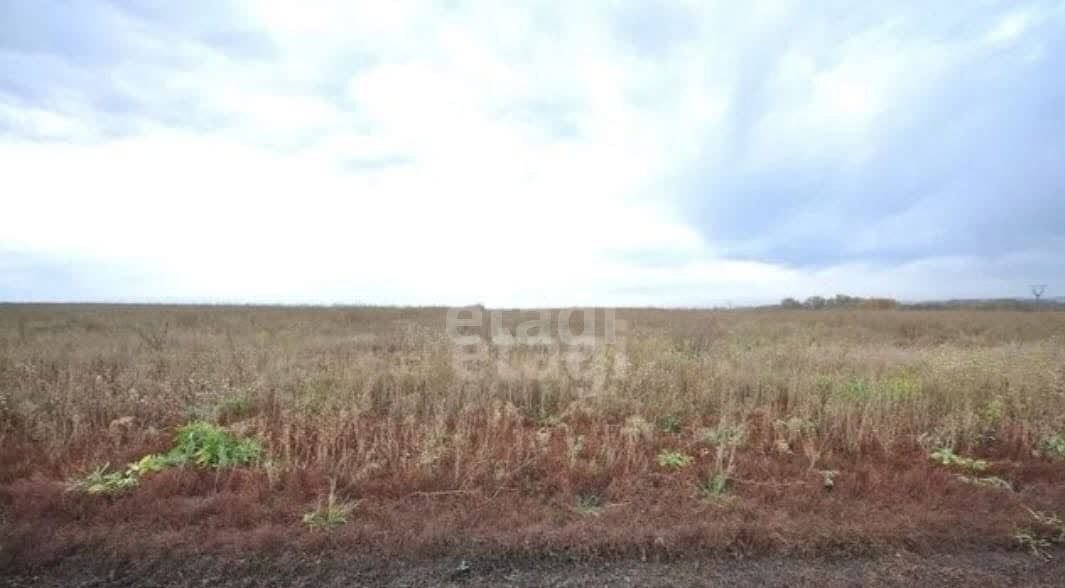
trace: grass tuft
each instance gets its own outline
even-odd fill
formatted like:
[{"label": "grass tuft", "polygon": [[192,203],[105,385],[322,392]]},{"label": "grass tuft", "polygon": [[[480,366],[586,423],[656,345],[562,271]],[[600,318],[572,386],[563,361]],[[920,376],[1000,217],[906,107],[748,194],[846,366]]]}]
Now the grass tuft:
[{"label": "grass tuft", "polygon": [[343,501],[337,499],[335,488],[335,481],[333,481],[325,501],[319,500],[314,510],[305,513],[302,518],[303,523],[309,527],[316,529],[327,530],[347,524],[349,515],[358,507],[358,501]]}]

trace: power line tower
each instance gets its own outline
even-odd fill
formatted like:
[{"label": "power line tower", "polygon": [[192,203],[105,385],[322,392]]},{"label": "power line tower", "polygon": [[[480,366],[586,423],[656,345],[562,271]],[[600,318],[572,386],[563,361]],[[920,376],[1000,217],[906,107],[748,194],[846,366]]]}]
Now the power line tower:
[{"label": "power line tower", "polygon": [[1035,284],[1031,286],[1031,291],[1034,297],[1037,304],[1039,303],[1041,298],[1044,293],[1047,286],[1046,284]]}]

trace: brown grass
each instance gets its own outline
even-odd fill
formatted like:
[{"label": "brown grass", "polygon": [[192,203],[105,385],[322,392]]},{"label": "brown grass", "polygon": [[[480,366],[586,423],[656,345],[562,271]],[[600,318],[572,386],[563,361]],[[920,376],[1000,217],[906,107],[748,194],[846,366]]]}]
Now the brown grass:
[{"label": "brown grass", "polygon": [[[346,541],[384,550],[445,550],[472,545],[498,550],[569,549],[587,553],[863,549],[884,545],[1009,544],[1012,528],[1023,523],[1023,505],[1065,511],[1064,463],[1032,455],[1042,441],[1065,430],[1065,312],[867,310],[781,311],[619,310],[628,327],[617,345],[597,347],[581,373],[504,377],[489,366],[467,379],[454,371],[444,309],[2,305],[0,309],[0,522],[1,558],[50,558],[81,546],[141,537],[122,548],[135,551],[211,544]],[[151,475],[140,487],[113,498],[65,493],[62,482],[104,462],[119,465],[168,447],[174,426],[194,418],[210,419],[260,440],[269,457],[257,467],[219,473],[178,470]],[[938,446],[991,460],[990,472],[1014,484],[1015,493],[967,485],[926,457]],[[727,499],[700,500],[695,484],[721,466],[707,433],[724,427],[742,429]],[[350,523],[328,534],[304,529],[298,520],[331,485],[346,497],[361,500]],[[692,456],[693,464],[672,472],[656,464],[656,454],[666,449]],[[577,495],[601,498],[601,514],[582,515],[573,508]],[[544,360],[544,349],[522,349],[522,361]],[[822,470],[838,471],[832,491],[822,488]],[[527,314],[508,313],[508,327]]]}]

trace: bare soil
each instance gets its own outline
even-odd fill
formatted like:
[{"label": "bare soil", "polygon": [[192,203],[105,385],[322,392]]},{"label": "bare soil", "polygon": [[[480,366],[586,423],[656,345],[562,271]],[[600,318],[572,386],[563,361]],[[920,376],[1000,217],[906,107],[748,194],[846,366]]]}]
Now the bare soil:
[{"label": "bare soil", "polygon": [[112,558],[104,553],[78,553],[40,569],[0,572],[0,587],[154,586],[234,586],[568,586],[960,586],[1065,586],[1065,550],[1056,550],[1049,559],[1018,551],[969,551],[920,555],[905,551],[877,557],[803,558],[773,556],[748,558],[687,558],[670,561],[654,561],[593,559],[582,561],[558,557],[489,559],[452,557],[413,560],[368,558],[352,552],[282,552],[241,557],[203,554],[130,561]]}]

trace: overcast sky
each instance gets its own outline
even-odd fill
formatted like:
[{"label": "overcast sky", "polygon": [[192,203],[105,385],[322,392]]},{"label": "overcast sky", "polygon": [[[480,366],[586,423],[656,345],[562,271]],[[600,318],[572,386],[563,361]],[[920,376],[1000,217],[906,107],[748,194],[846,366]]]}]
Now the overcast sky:
[{"label": "overcast sky", "polygon": [[1031,283],[1049,283],[1048,295],[1065,295],[1065,2],[678,2],[379,2],[219,2],[0,0],[0,300],[75,300],[518,305],[715,305],[843,293],[915,299],[1027,295]]}]

